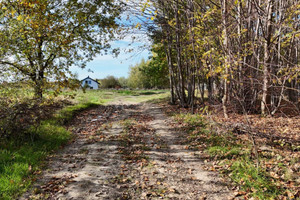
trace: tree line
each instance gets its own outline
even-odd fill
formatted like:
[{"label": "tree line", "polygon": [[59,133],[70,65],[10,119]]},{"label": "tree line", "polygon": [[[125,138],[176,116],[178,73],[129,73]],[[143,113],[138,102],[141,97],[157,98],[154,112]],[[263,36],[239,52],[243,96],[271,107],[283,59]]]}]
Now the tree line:
[{"label": "tree line", "polygon": [[146,61],[143,59],[138,63],[134,65],[129,67],[129,73],[128,78],[122,77],[118,78],[113,76],[108,76],[103,79],[99,79],[101,89],[102,88],[119,88],[142,89],[164,89],[169,87],[168,76],[168,68],[165,62],[156,56],[155,56],[150,59]]},{"label": "tree line", "polygon": [[195,97],[196,91],[200,91],[201,102],[205,100],[205,90],[209,100],[222,102],[225,117],[227,117],[228,105],[232,105],[241,112],[259,112],[263,115],[268,114],[275,114],[283,103],[288,104],[298,111],[300,107],[299,103],[300,73],[299,61],[300,57],[299,49],[300,31],[300,3],[296,0],[285,0],[279,1],[266,0],[151,0],[152,4],[146,5],[145,13],[150,13],[154,18],[154,25],[148,25],[155,45],[162,44],[167,61],[170,80],[171,103],[179,102],[182,107],[193,107],[195,103]]}]

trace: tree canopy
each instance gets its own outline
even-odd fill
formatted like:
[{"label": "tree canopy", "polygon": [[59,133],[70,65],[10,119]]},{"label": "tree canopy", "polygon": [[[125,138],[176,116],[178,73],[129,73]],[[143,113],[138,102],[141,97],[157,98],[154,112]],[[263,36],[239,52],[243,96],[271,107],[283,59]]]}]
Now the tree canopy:
[{"label": "tree canopy", "polygon": [[67,84],[68,78],[71,73],[68,67],[73,66],[85,67],[86,62],[91,61],[98,53],[105,53],[110,46],[109,42],[114,36],[115,31],[118,27],[116,20],[119,16],[121,11],[119,2],[108,0],[67,0],[63,1],[57,0],[4,0],[0,2],[0,66],[5,69],[10,75],[15,74],[31,81],[37,97],[41,98],[46,84],[50,81],[55,83],[55,88],[58,92],[61,87]]}]

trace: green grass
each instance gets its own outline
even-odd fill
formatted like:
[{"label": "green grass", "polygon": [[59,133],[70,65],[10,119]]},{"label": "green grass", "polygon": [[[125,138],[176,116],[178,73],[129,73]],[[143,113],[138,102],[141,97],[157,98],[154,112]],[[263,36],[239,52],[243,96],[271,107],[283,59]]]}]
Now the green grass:
[{"label": "green grass", "polygon": [[15,199],[29,188],[34,180],[34,176],[43,168],[43,160],[50,154],[68,142],[72,137],[71,133],[65,129],[64,124],[72,119],[75,114],[83,110],[98,105],[93,103],[87,103],[85,104],[79,104],[66,107],[61,110],[51,119],[43,121],[37,128],[32,128],[28,130],[27,137],[20,141],[9,140],[9,141],[0,141],[0,199],[8,200]]},{"label": "green grass", "polygon": [[61,125],[63,125],[70,121],[74,116],[76,114],[80,112],[89,108],[95,107],[100,104],[94,103],[82,103],[71,106],[68,106],[64,108],[60,111],[54,115],[53,119],[48,120],[50,121]]},{"label": "green grass", "polygon": [[240,156],[235,160],[230,164],[232,164],[230,168],[230,173],[229,175],[233,181],[237,183],[241,188],[243,190],[251,193],[251,196],[255,197],[259,199],[274,199],[283,191],[274,184],[273,179],[269,176],[267,172],[262,169],[258,170],[250,157],[251,156]]},{"label": "green grass", "polygon": [[[274,199],[284,192],[275,182],[275,181],[263,167],[257,168],[256,163],[256,159],[251,152],[252,152],[252,145],[249,141],[240,139],[235,135],[229,132],[227,133],[218,134],[208,128],[202,115],[196,114],[175,114],[175,119],[182,124],[183,128],[188,131],[187,143],[189,147],[196,150],[200,149],[208,154],[211,160],[214,160],[221,169],[220,171],[230,177],[240,188],[251,196],[258,199]],[[261,160],[267,158],[260,158]]]},{"label": "green grass", "polygon": [[33,174],[41,170],[42,164],[42,160],[50,153],[58,149],[62,145],[66,143],[71,137],[71,133],[69,132],[63,127],[56,124],[51,124],[44,121],[36,130],[31,130],[30,134],[35,135],[35,137],[32,141],[29,137],[23,141],[21,145],[19,145],[13,141],[5,141],[9,143],[1,142],[0,155],[0,199],[14,199],[23,192],[27,190],[31,184],[33,179]]},{"label": "green grass", "polygon": [[118,94],[129,95],[134,95],[132,96],[137,95],[138,95],[138,92],[137,91],[129,90],[118,90],[117,92]]},{"label": "green grass", "polygon": [[168,97],[169,93],[168,90],[110,90],[106,89],[104,90],[87,90],[85,93],[81,90],[75,92],[63,93],[69,95],[76,94],[76,95],[73,101],[76,103],[86,103],[105,104],[119,100],[122,102],[140,103],[143,102],[154,100],[161,99]]}]

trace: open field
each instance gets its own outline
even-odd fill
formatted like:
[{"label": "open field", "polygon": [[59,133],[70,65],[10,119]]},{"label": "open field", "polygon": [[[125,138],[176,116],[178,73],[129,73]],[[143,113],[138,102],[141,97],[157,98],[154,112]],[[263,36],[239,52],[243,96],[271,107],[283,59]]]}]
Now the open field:
[{"label": "open field", "polygon": [[[137,103],[148,101],[154,99],[160,99],[165,98],[169,96],[168,90],[87,90],[85,94],[81,89],[80,91],[76,92],[76,95],[74,99],[74,103],[84,103],[88,102],[92,103],[105,104],[118,101],[122,101],[127,102],[127,101]],[[71,94],[75,94],[73,93],[71,92]]]}]

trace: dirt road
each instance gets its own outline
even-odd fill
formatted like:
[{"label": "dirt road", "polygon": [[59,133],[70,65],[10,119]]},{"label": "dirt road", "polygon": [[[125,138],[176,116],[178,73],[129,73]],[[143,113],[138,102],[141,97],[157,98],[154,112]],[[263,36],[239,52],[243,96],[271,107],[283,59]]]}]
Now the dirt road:
[{"label": "dirt road", "polygon": [[184,140],[185,134],[175,130],[170,126],[171,120],[161,110],[157,105],[147,104],[120,104],[116,105],[101,106],[82,112],[72,122],[69,128],[76,136],[73,142],[65,147],[61,152],[49,158],[48,168],[40,177],[32,190],[19,199],[129,199],[233,199],[233,192],[228,189],[228,185],[214,172],[208,172],[203,169],[204,164],[195,151],[187,149]]}]

